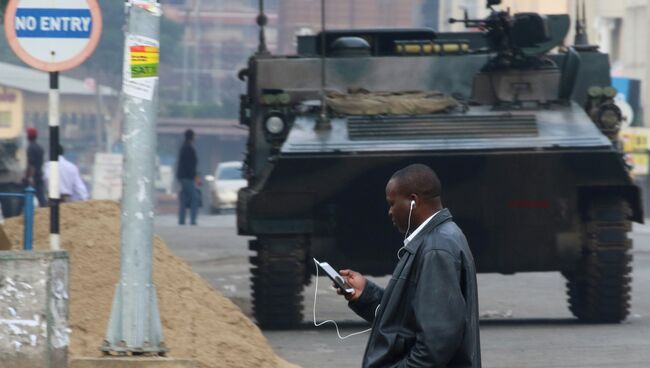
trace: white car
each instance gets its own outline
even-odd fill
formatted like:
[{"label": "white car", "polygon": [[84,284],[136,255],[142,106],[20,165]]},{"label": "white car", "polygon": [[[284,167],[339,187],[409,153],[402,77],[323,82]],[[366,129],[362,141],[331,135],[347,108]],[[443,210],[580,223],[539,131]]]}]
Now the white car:
[{"label": "white car", "polygon": [[247,181],[243,178],[242,171],[242,162],[236,161],[220,162],[217,166],[214,176],[207,176],[206,181],[210,182],[211,190],[211,213],[217,213],[224,209],[230,209],[236,206],[238,191],[247,185]]}]

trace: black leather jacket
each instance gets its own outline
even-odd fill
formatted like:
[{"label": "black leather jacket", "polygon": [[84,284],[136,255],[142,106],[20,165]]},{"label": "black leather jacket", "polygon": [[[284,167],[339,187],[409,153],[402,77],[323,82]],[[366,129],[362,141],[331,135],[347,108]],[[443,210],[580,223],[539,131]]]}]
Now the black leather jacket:
[{"label": "black leather jacket", "polygon": [[478,297],[474,262],[464,234],[452,220],[450,212],[444,208],[419,232],[405,248],[388,285],[384,290],[369,280],[358,301],[348,303],[350,308],[363,318],[373,323],[363,361],[363,368],[406,367],[481,367],[478,310]]},{"label": "black leather jacket", "polygon": [[194,180],[197,174],[197,168],[198,160],[196,152],[191,142],[186,140],[183,144],[180,150],[179,155],[177,166],[177,179],[189,179]]}]

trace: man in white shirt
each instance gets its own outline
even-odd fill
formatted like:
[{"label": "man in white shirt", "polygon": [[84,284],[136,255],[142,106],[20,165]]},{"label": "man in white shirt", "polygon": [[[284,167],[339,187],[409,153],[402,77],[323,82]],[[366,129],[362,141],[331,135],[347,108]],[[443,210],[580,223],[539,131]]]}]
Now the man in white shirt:
[{"label": "man in white shirt", "polygon": [[[63,156],[64,152],[63,146],[59,145],[59,155],[58,159],[59,173],[59,184],[61,199],[62,202],[73,202],[87,200],[88,198],[88,191],[81,177],[79,170],[75,164],[69,161]],[[49,177],[50,163],[48,162],[45,169],[45,180],[48,181]]]}]

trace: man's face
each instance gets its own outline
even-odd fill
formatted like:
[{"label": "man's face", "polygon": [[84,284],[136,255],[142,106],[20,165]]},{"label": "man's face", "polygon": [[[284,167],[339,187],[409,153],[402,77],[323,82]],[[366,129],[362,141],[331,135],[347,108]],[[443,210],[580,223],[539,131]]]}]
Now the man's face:
[{"label": "man's face", "polygon": [[389,207],[388,214],[394,224],[402,234],[407,231],[409,211],[410,211],[410,196],[403,194],[395,180],[390,180],[386,187],[386,199]]}]

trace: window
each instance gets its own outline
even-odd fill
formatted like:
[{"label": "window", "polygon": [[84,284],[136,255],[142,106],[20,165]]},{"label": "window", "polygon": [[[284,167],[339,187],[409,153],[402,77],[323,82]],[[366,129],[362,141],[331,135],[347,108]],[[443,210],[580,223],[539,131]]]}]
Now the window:
[{"label": "window", "polygon": [[241,167],[223,167],[218,174],[218,178],[216,179],[223,180],[237,180],[242,179],[242,172]]},{"label": "window", "polygon": [[[624,44],[625,50],[626,66],[631,67],[641,67],[644,65],[646,57],[646,38],[644,37],[634,36],[636,37],[627,37]],[[646,26],[647,20],[645,7],[638,7],[628,7],[624,24],[626,34],[631,35],[644,35],[646,32]]]},{"label": "window", "polygon": [[0,128],[11,128],[12,118],[11,112],[7,111],[0,111]]}]

